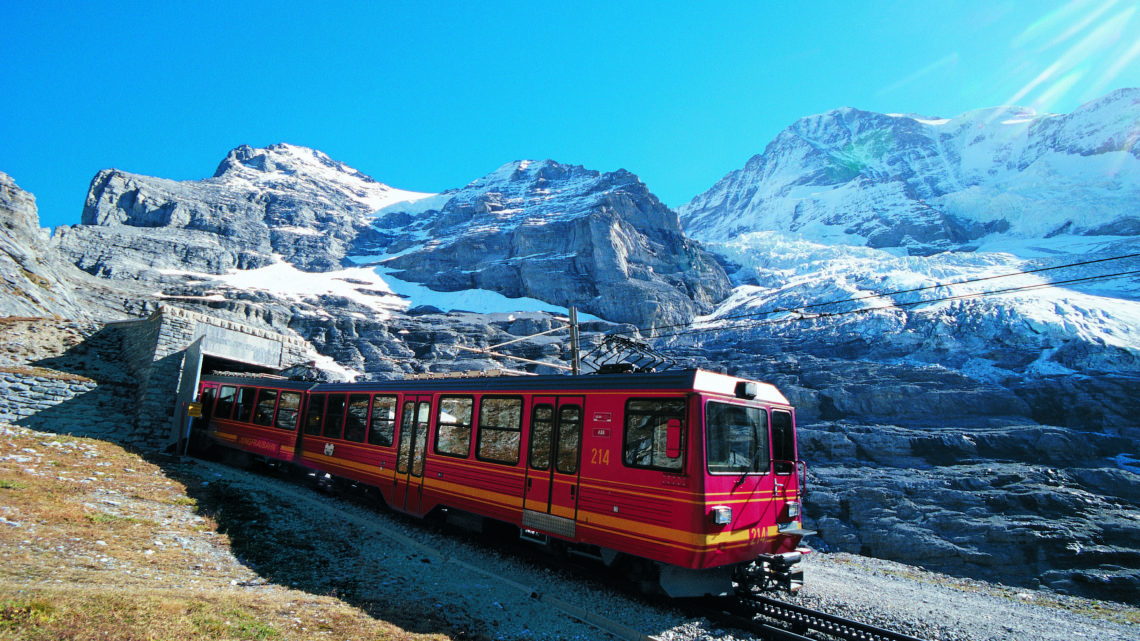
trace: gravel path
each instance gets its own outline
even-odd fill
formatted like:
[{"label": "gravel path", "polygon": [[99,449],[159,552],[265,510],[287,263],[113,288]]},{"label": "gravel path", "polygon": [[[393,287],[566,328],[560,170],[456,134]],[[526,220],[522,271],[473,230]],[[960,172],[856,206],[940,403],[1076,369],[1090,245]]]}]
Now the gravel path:
[{"label": "gravel path", "polygon": [[[333,583],[341,579],[358,587],[349,600],[390,603],[400,618],[420,616],[429,611],[445,618],[460,635],[500,639],[602,639],[609,635],[550,606],[554,600],[665,641],[687,641],[738,638],[701,620],[689,620],[677,609],[632,595],[619,593],[566,573],[488,548],[403,517],[375,512],[289,483],[211,463],[198,463],[190,469],[205,482],[224,483],[227,492],[238,491],[253,499],[294,507],[288,519],[304,514],[304,520],[264,524],[279,532],[285,528],[321,533],[323,539],[365,543],[336,546],[340,557],[323,559]],[[1017,639],[1054,640],[1081,638],[1125,641],[1139,637],[1140,609],[953,578],[894,563],[846,554],[813,554],[807,562],[805,588],[792,602],[931,640]],[[260,518],[276,518],[269,511]],[[543,602],[531,597],[541,592]]]}]

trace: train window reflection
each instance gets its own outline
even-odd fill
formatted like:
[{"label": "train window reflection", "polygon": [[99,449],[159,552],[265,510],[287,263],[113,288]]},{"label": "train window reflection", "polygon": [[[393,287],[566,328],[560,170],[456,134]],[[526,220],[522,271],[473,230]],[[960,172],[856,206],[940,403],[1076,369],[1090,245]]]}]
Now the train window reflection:
[{"label": "train window reflection", "polygon": [[522,398],[509,398],[483,397],[480,402],[479,427],[477,454],[478,459],[498,463],[517,464],[519,460],[521,436],[522,406]]},{"label": "train window reflection", "polygon": [[709,402],[706,408],[706,444],[709,472],[715,474],[741,474],[751,472],[768,472],[770,462],[766,413],[762,409],[714,402]]},{"label": "train window reflection", "polygon": [[322,431],[322,419],[324,411],[325,401],[325,395],[322,394],[318,395],[311,395],[309,399],[304,428],[305,435],[321,435]]},{"label": "train window reflection", "polygon": [[772,454],[775,461],[775,473],[780,474],[790,474],[794,470],[796,457],[791,414],[783,411],[773,411],[771,419]]},{"label": "train window reflection", "polygon": [[301,399],[301,394],[298,392],[283,392],[280,398],[275,425],[277,428],[289,431],[293,431],[296,427]]},{"label": "train window reflection", "polygon": [[547,404],[535,405],[532,414],[530,432],[529,464],[532,469],[539,470],[547,470],[550,466],[550,458],[553,433],[553,407]]},{"label": "train window reflection", "polygon": [[354,394],[349,396],[344,432],[344,439],[353,442],[363,442],[365,437],[370,400],[368,394]]},{"label": "train window reflection", "polygon": [[343,426],[346,402],[346,394],[330,394],[328,398],[326,409],[325,420],[323,428],[323,437],[340,439]]},{"label": "train window reflection", "polygon": [[276,406],[277,396],[277,390],[269,389],[261,389],[258,394],[253,419],[253,423],[258,425],[267,426],[272,425]]},{"label": "train window reflection", "polygon": [[556,468],[559,473],[572,474],[576,473],[578,467],[582,425],[582,416],[581,409],[577,404],[559,407],[558,438]]},{"label": "train window reflection", "polygon": [[234,420],[242,422],[249,422],[252,417],[257,389],[250,387],[241,387],[238,392],[236,413]]},{"label": "train window reflection", "polygon": [[235,386],[223,386],[219,393],[216,405],[215,417],[222,419],[230,419],[237,389]]},{"label": "train window reflection", "polygon": [[626,466],[669,471],[680,471],[683,467],[684,446],[682,446],[682,457],[672,458],[667,457],[667,424],[670,419],[680,420],[683,428],[686,422],[686,401],[682,399],[630,399],[626,407],[623,455],[623,461]]},{"label": "train window reflection", "polygon": [[458,397],[444,396],[440,398],[435,449],[437,453],[450,456],[467,457],[470,451],[473,409],[474,402],[471,397]]},{"label": "train window reflection", "polygon": [[370,429],[368,439],[370,444],[388,447],[392,445],[395,429],[397,405],[397,396],[383,396],[377,395],[373,401]]}]

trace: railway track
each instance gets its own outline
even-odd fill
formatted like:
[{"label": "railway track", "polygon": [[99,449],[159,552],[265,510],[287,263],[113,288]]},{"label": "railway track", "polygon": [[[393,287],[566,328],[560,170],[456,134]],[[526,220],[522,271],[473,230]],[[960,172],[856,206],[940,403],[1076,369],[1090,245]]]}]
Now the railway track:
[{"label": "railway track", "polygon": [[721,625],[746,631],[762,639],[773,641],[814,641],[818,639],[839,639],[847,641],[923,641],[915,637],[799,606],[756,594],[748,593],[729,598],[703,600],[693,606],[704,617]]}]

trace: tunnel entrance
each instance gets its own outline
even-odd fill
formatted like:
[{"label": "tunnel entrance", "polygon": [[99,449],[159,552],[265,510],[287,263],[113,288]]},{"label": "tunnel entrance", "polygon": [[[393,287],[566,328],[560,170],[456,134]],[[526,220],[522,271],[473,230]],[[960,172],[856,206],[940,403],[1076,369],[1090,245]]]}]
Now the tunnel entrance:
[{"label": "tunnel entrance", "polygon": [[123,339],[125,364],[138,382],[134,442],[145,443],[156,449],[166,449],[176,445],[184,435],[189,404],[194,400],[200,377],[205,373],[220,371],[247,373],[274,373],[292,366],[310,362],[317,356],[315,350],[302,338],[204,313],[163,305],[148,318],[107,324],[125,333]]}]

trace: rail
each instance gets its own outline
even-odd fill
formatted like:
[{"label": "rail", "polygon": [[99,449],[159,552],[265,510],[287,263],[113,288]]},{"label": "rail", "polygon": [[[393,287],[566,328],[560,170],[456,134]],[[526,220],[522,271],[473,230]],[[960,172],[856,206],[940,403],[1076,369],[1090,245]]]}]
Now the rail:
[{"label": "rail", "polygon": [[718,623],[747,631],[761,638],[776,641],[812,641],[815,637],[807,634],[822,635],[828,639],[840,639],[848,641],[923,641],[916,637],[833,615],[753,594],[741,594],[729,599],[705,600],[696,606],[703,616]]}]

